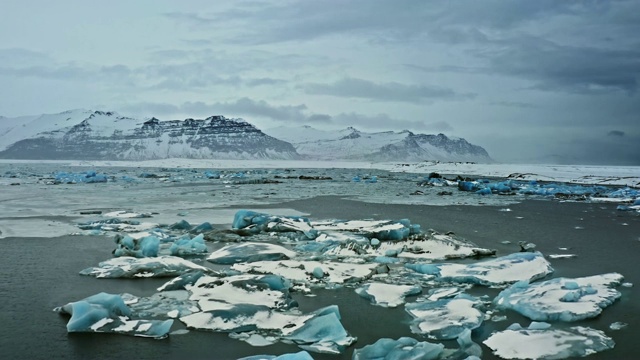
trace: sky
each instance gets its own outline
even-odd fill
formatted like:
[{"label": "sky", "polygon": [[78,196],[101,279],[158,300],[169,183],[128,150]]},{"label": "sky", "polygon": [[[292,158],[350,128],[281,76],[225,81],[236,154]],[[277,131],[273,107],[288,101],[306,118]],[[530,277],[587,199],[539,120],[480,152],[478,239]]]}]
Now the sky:
[{"label": "sky", "polygon": [[484,148],[498,162],[530,162],[586,164],[640,165],[640,0],[626,1],[501,1],[345,0],[301,1],[174,1],[152,0],[73,1],[3,0],[0,4],[0,115],[7,117],[60,112],[76,108],[115,111],[122,115],[166,119],[201,118],[216,114],[242,118],[261,128],[308,125],[321,129],[340,129],[351,126],[366,132],[408,129],[416,133],[440,133],[463,138]]}]

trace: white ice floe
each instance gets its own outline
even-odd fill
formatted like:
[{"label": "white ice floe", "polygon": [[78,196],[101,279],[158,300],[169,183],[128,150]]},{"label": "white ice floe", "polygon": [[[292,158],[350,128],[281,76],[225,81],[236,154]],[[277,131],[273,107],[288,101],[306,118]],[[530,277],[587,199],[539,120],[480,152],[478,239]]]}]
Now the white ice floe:
[{"label": "white ice floe", "polygon": [[150,317],[157,318],[176,318],[200,311],[197,302],[189,299],[190,293],[184,290],[175,290],[156,293],[148,297],[139,297],[129,294],[122,294],[120,295],[131,310],[133,315],[137,318],[146,318]]},{"label": "white ice floe", "polygon": [[442,264],[406,264],[405,267],[423,274],[434,276],[436,280],[446,282],[470,283],[493,286],[496,285],[503,285],[523,280],[532,281],[543,277],[553,272],[553,270],[549,263],[540,252],[520,252],[497,258],[467,265],[450,263]]},{"label": "white ice floe", "polygon": [[384,307],[388,307],[391,308],[399,306],[405,302],[405,297],[407,296],[420,294],[422,290],[420,286],[403,285],[399,285],[380,283],[368,283],[356,289],[355,292],[362,297],[371,301],[372,304]]},{"label": "white ice floe", "polygon": [[551,254],[547,256],[552,259],[561,259],[574,258],[578,256],[575,254]]},{"label": "white ice floe", "polygon": [[279,312],[262,305],[235,304],[223,309],[219,309],[193,314],[180,319],[189,327],[193,328],[224,332],[244,332],[251,331],[266,338],[265,333],[282,341],[293,343],[308,351],[338,354],[357,339],[348,334],[340,322],[340,316],[337,306],[329,306],[307,314],[302,314],[290,312]]},{"label": "white ice floe", "polygon": [[210,254],[207,260],[213,263],[220,264],[231,264],[243,262],[268,261],[288,259],[295,257],[296,253],[281,246],[267,243],[262,243],[249,242],[245,243],[228,245]]},{"label": "white ice floe", "polygon": [[122,257],[110,259],[99,263],[98,267],[92,267],[82,270],[79,274],[93,276],[97,278],[132,278],[177,276],[193,270],[197,270],[205,272],[210,272],[211,270],[179,257],[171,256],[164,256],[160,257],[139,258],[129,257]]},{"label": "white ice floe", "polygon": [[606,336],[604,332],[586,327],[577,326],[564,329],[554,329],[548,324],[534,323],[526,330],[516,323],[511,325],[507,330],[494,333],[483,343],[493,350],[494,354],[505,359],[562,359],[572,357],[581,357],[613,348],[615,344],[613,340]]},{"label": "white ice floe", "polygon": [[202,311],[206,311],[227,308],[231,305],[238,304],[246,304],[264,306],[269,308],[284,309],[290,308],[293,302],[288,291],[291,285],[286,279],[273,275],[237,275],[235,276],[222,277],[202,276],[193,285],[188,287],[191,292],[190,300],[196,301]]},{"label": "white ice floe", "polygon": [[313,360],[312,356],[308,352],[304,351],[301,351],[297,353],[282,354],[277,356],[275,355],[257,355],[246,357],[241,358],[237,360]]},{"label": "white ice floe", "polygon": [[118,295],[104,293],[100,293],[78,301],[69,303],[53,310],[63,314],[67,314],[71,315],[67,327],[67,332],[88,332],[117,333],[145,337],[162,338],[166,337],[172,325],[173,320],[157,320],[131,319],[132,311],[125,303],[122,297]]},{"label": "white ice floe", "polygon": [[428,338],[440,340],[451,339],[455,339],[466,329],[472,330],[478,327],[482,324],[484,317],[484,313],[478,309],[482,306],[482,302],[477,298],[464,294],[460,294],[453,298],[430,301],[411,303],[405,305],[406,311],[414,318],[411,324],[411,329],[413,333],[426,335]]},{"label": "white ice floe", "polygon": [[140,213],[124,210],[118,210],[120,211],[115,211],[103,214],[102,216],[104,217],[111,218],[147,218],[152,217],[150,213]]},{"label": "white ice floe", "polygon": [[232,265],[232,269],[246,273],[276,274],[297,283],[316,284],[332,283],[333,284],[341,284],[353,281],[360,281],[373,275],[378,264],[374,263],[359,264],[331,262],[309,261],[283,260],[281,261],[261,261],[250,263],[241,263]]},{"label": "white ice floe", "polygon": [[575,321],[598,316],[606,306],[610,305],[622,295],[614,287],[622,282],[623,276],[616,273],[607,274],[578,278],[558,278],[531,284],[525,281],[516,283],[504,290],[495,298],[494,302],[498,308],[512,309],[533,320],[540,321]]}]

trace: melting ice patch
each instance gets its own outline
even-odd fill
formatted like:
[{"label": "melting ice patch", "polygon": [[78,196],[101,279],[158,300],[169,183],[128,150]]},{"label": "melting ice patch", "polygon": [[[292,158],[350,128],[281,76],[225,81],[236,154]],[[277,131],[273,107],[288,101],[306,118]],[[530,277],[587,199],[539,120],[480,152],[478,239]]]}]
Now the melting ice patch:
[{"label": "melting ice patch", "polygon": [[533,322],[526,330],[516,323],[511,325],[507,330],[494,333],[483,343],[493,350],[497,356],[507,359],[561,359],[571,357],[580,357],[613,348],[615,344],[613,340],[606,336],[604,332],[586,327],[572,327],[565,329],[553,329],[550,324]]},{"label": "melting ice patch", "polygon": [[429,301],[418,303],[412,303],[405,305],[405,309],[414,319],[411,325],[412,332],[418,334],[423,334],[432,339],[442,340],[449,339],[455,339],[467,329],[472,330],[478,327],[482,324],[484,317],[484,313],[478,309],[482,306],[481,300],[465,294],[460,294],[453,298],[434,301]]},{"label": "melting ice patch", "polygon": [[114,258],[99,263],[98,267],[92,267],[82,270],[79,274],[84,275],[93,276],[97,278],[129,278],[152,277],[160,277],[177,276],[190,271],[198,270],[206,273],[211,272],[211,270],[187,260],[178,257],[170,256],[163,256],[161,257],[150,257],[144,258],[124,257]]},{"label": "melting ice patch", "polygon": [[532,281],[543,277],[553,272],[553,270],[549,263],[540,252],[536,252],[532,253],[524,252],[512,254],[494,259],[467,265],[450,263],[442,264],[406,264],[405,266],[410,269],[420,273],[433,276],[439,281],[447,282],[470,283],[490,286],[506,284],[524,280]]},{"label": "melting ice patch", "polygon": [[497,307],[511,309],[533,320],[540,321],[575,321],[594,317],[600,314],[604,308],[610,305],[622,294],[611,287],[619,285],[623,279],[622,275],[615,273],[606,274],[579,278],[558,278],[531,284],[525,281],[516,283],[501,292],[494,301]]},{"label": "melting ice patch", "polygon": [[210,254],[207,260],[213,263],[220,264],[232,264],[244,262],[244,263],[260,261],[268,261],[288,259],[295,257],[296,253],[281,246],[267,243],[255,243],[249,242],[247,243],[235,244],[226,246],[223,248]]},{"label": "melting ice patch", "polygon": [[62,314],[67,314],[71,315],[67,327],[67,332],[90,332],[117,333],[137,336],[159,338],[166,337],[173,323],[173,320],[153,320],[131,319],[132,311],[125,303],[122,297],[118,295],[104,293],[100,293],[76,302],[72,302],[60,307],[53,309]]},{"label": "melting ice patch", "polygon": [[404,304],[406,296],[420,294],[422,290],[420,286],[402,285],[397,285],[381,283],[369,283],[355,290],[356,293],[362,297],[371,301],[375,305],[392,308]]}]

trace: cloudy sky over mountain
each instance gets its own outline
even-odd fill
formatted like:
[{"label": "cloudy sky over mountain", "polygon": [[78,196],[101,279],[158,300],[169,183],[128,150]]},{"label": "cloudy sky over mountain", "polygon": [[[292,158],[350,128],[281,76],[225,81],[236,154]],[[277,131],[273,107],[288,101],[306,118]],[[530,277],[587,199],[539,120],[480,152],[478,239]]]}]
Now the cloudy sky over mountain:
[{"label": "cloudy sky over mountain", "polygon": [[4,15],[0,27],[0,115],[12,117],[81,108],[119,111],[123,115],[154,116],[164,119],[206,116],[216,114],[242,117],[261,127],[306,124],[319,128],[356,127],[365,131],[408,129],[414,131],[459,136],[484,147],[498,161],[640,164],[640,36],[640,1],[424,1],[420,0],[232,1],[28,1],[3,0],[0,9]]}]

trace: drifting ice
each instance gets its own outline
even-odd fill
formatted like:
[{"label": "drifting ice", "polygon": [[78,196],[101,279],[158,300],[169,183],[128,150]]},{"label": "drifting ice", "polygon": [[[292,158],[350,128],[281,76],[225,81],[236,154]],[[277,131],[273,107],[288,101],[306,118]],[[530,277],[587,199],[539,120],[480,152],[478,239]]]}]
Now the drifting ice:
[{"label": "drifting ice", "polygon": [[160,257],[137,258],[129,257],[122,257],[110,259],[99,263],[98,267],[93,267],[82,270],[79,274],[93,276],[97,278],[129,278],[152,277],[162,277],[177,276],[193,270],[197,270],[205,272],[211,272],[211,270],[187,260],[178,257],[170,256],[164,256]]},{"label": "drifting ice", "polygon": [[138,319],[134,320],[130,319],[132,312],[126,304],[121,296],[104,293],[100,293],[76,302],[69,303],[53,310],[60,313],[72,315],[67,325],[67,332],[89,332],[118,333],[146,337],[161,338],[166,337],[173,323],[173,320],[142,320]]},{"label": "drifting ice", "polygon": [[447,282],[468,283],[486,285],[490,286],[495,285],[502,285],[519,281],[524,280],[532,281],[543,277],[553,272],[553,270],[549,263],[540,252],[529,253],[522,252],[512,254],[494,259],[467,265],[461,264],[406,264],[405,266],[410,269],[420,273],[433,276],[439,281]]},{"label": "drifting ice", "polygon": [[493,350],[497,356],[507,359],[559,359],[586,356],[594,353],[613,348],[615,344],[613,340],[605,335],[604,332],[586,327],[572,327],[565,329],[553,329],[550,324],[540,323],[532,323],[527,330],[516,323],[510,326],[507,330],[494,333],[483,343]]},{"label": "drifting ice", "polygon": [[525,281],[516,283],[501,292],[494,301],[498,308],[512,309],[533,320],[540,321],[576,321],[594,317],[600,314],[604,308],[610,305],[622,294],[611,287],[619,285],[623,279],[622,275],[615,273],[606,274],[573,279],[567,278],[558,278],[531,284]]},{"label": "drifting ice", "polygon": [[420,286],[401,285],[397,285],[381,283],[369,283],[355,290],[357,294],[366,299],[370,300],[375,305],[392,308],[403,304],[406,296],[417,295],[422,291]]},{"label": "drifting ice", "polygon": [[212,253],[207,259],[210,262],[218,264],[227,264],[225,265],[244,262],[269,261],[288,259],[295,257],[296,253],[281,246],[265,243],[253,243],[249,242],[245,243],[229,245],[219,250]]},{"label": "drifting ice", "polygon": [[441,340],[454,339],[461,335],[466,329],[472,330],[478,327],[482,324],[484,317],[484,313],[477,309],[483,305],[479,299],[473,297],[465,294],[460,294],[453,298],[449,299],[443,299],[431,302],[431,301],[411,303],[405,306],[406,310],[414,319],[411,326],[412,333],[423,334],[432,339]]}]

